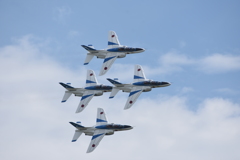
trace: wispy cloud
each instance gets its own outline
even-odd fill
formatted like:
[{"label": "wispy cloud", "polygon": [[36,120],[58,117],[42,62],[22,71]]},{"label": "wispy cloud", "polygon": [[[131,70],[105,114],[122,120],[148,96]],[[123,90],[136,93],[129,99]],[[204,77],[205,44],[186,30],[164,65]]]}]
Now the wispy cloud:
[{"label": "wispy cloud", "polygon": [[160,67],[163,68],[169,72],[171,72],[182,71],[186,66],[196,70],[201,71],[205,73],[223,73],[240,70],[240,56],[236,55],[224,54],[218,54],[220,53],[210,55],[199,59],[190,58],[183,54],[179,53],[175,50],[173,50],[161,56],[160,55],[159,61]]},{"label": "wispy cloud", "polygon": [[63,7],[58,7],[54,8],[53,16],[54,20],[60,23],[65,23],[68,16],[70,16],[72,12],[71,8],[68,6],[61,6]]},{"label": "wispy cloud", "polygon": [[220,88],[216,90],[217,92],[225,94],[231,94],[232,95],[237,94],[240,92],[229,88]]},{"label": "wispy cloud", "polygon": [[68,37],[70,37],[70,38],[79,36],[81,34],[79,32],[75,30],[71,30],[70,32],[69,30]]},{"label": "wispy cloud", "polygon": [[199,61],[199,69],[207,73],[219,73],[233,71],[240,70],[240,56],[236,56],[228,54],[222,54],[216,53],[218,54],[215,54],[205,57]]}]

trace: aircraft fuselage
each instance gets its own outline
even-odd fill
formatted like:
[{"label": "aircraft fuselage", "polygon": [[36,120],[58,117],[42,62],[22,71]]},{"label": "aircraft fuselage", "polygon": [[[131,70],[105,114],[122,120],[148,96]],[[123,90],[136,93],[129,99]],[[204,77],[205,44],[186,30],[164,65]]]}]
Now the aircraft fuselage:
[{"label": "aircraft fuselage", "polygon": [[111,124],[102,125],[89,127],[79,128],[77,128],[77,129],[89,136],[93,136],[94,132],[96,131],[94,130],[108,130],[106,134],[106,135],[110,135],[114,134],[115,131],[123,131],[133,129],[133,127],[129,125],[125,125],[115,124],[111,123]]},{"label": "aircraft fuselage", "polygon": [[99,50],[95,50],[87,54],[90,54],[94,55],[98,58],[102,59],[106,59],[105,58],[107,54],[107,53],[111,52],[118,53],[118,58],[123,58],[127,55],[125,54],[131,54],[144,52],[145,50],[142,48],[125,47],[124,47],[119,47],[115,48],[107,49]]},{"label": "aircraft fuselage", "polygon": [[123,91],[124,92],[131,92],[132,88],[136,86],[140,86],[144,87],[143,92],[146,92],[151,91],[152,87],[153,88],[165,87],[171,85],[169,82],[165,82],[151,81],[144,81],[140,82],[136,82],[131,84],[123,84],[123,86],[115,87]]}]

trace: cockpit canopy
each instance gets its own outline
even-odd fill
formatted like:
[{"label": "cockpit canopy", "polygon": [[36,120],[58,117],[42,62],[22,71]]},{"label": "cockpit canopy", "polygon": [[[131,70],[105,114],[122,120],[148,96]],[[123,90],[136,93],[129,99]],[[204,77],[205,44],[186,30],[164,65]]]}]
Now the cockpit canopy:
[{"label": "cockpit canopy", "polygon": [[162,83],[157,81],[147,80],[149,81],[144,81],[144,85],[145,84],[158,85]]},{"label": "cockpit canopy", "polygon": [[97,84],[96,89],[108,89],[113,87],[106,85],[105,85],[98,85]]},{"label": "cockpit canopy", "polygon": [[114,123],[106,125],[107,128],[122,128],[124,126],[119,124],[112,124]]}]

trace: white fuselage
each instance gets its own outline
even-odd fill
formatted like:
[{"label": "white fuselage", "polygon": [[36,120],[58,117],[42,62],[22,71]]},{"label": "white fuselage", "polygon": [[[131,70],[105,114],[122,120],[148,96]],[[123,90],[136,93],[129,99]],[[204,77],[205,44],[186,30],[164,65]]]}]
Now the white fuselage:
[{"label": "white fuselage", "polygon": [[[90,91],[88,89],[82,88],[76,88],[76,90],[74,91],[66,91],[66,93],[73,93],[75,96],[82,97],[86,91]],[[94,94],[95,92],[94,96],[99,96],[103,95],[104,92],[111,92],[111,90],[94,90]]]},{"label": "white fuselage", "polygon": [[[79,130],[85,134],[85,135],[89,136],[93,136],[94,132],[97,130],[107,130],[107,131],[106,135],[110,135],[114,134],[115,131],[124,131],[132,129],[133,127],[126,125],[118,125],[123,127],[114,127],[115,124],[111,123],[112,124],[100,125],[96,126],[96,125],[91,127],[79,128],[77,129]],[[128,127],[125,127],[126,126]]]},{"label": "white fuselage", "polygon": [[126,57],[126,54],[131,54],[144,52],[145,50],[141,48],[141,50],[133,51],[117,51],[118,48],[114,48],[110,50],[108,49],[96,50],[92,52],[87,53],[90,54],[91,54],[97,57],[97,58],[104,59],[105,59],[108,53],[117,53],[118,57],[118,58],[122,58]]},{"label": "white fuselage", "polygon": [[117,86],[113,88],[117,88],[118,89],[123,91],[121,92],[129,92],[127,93],[131,92],[132,88],[137,87],[143,87],[143,92],[146,92],[151,91],[152,88],[156,88],[169,86],[171,84],[169,83],[170,84],[158,85],[150,85],[152,86],[146,85],[135,85],[132,83],[130,84],[123,84],[123,86]]}]

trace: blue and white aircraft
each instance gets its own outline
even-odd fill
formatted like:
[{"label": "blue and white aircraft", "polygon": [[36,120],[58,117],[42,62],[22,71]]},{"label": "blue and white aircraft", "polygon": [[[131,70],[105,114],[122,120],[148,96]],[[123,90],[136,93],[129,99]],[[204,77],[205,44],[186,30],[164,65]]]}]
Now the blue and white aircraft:
[{"label": "blue and white aircraft", "polygon": [[99,74],[100,76],[105,74],[110,68],[114,61],[118,58],[123,58],[128,54],[138,53],[146,51],[142,48],[137,48],[129,47],[121,45],[118,39],[117,34],[113,31],[109,31],[108,38],[108,47],[107,49],[97,50],[91,45],[85,46],[87,45],[82,45],[82,47],[86,49],[90,53],[87,53],[87,56],[85,60],[84,65],[87,65],[92,59],[95,55],[98,58],[104,59],[104,61]]},{"label": "blue and white aircraft", "polygon": [[129,125],[124,125],[109,123],[108,122],[107,118],[103,109],[102,108],[98,108],[97,113],[96,125],[91,127],[85,127],[81,125],[81,122],[73,123],[75,122],[68,122],[71,124],[76,128],[75,133],[73,137],[72,142],[76,142],[77,140],[83,132],[84,134],[88,136],[92,136],[92,138],[88,148],[87,153],[89,153],[93,151],[99,144],[102,139],[105,135],[110,135],[114,134],[115,131],[123,131],[132,129],[133,127]]},{"label": "blue and white aircraft", "polygon": [[117,91],[121,90],[124,92],[130,92],[128,99],[125,105],[124,109],[129,109],[136,101],[142,92],[147,92],[152,90],[152,88],[165,87],[171,85],[169,82],[164,82],[154,81],[147,79],[146,78],[143,70],[141,66],[139,65],[135,65],[134,74],[134,82],[129,84],[124,84],[120,83],[117,79],[112,80],[114,79],[107,78],[107,80],[111,82],[111,83],[116,86],[114,87],[113,88],[109,98],[114,98],[114,96],[119,92]]},{"label": "blue and white aircraft", "polygon": [[65,84],[65,83],[60,82],[60,86],[61,84],[66,90],[62,100],[62,103],[67,101],[69,97],[73,94],[76,96],[82,97],[80,102],[76,111],[76,113],[83,111],[93,97],[94,96],[99,96],[103,95],[104,92],[111,92],[112,88],[112,86],[98,84],[94,71],[90,70],[88,70],[87,73],[86,86],[83,88],[76,88],[72,87],[70,83]]}]

